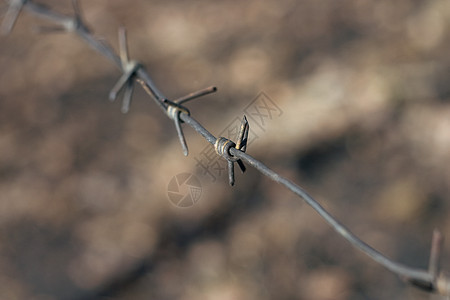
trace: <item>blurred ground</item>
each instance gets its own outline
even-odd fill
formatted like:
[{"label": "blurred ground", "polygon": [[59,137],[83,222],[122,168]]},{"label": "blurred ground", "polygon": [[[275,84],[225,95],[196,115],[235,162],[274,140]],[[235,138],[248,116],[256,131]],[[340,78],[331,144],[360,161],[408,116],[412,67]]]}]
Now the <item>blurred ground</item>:
[{"label": "blurred ground", "polygon": [[[208,144],[190,130],[185,128],[191,156],[183,157],[173,125],[140,90],[136,92],[129,115],[120,114],[120,104],[107,102],[108,93],[120,73],[72,34],[34,34],[32,27],[47,24],[24,13],[10,36],[0,37],[0,299],[425,299],[429,296],[408,286],[344,242],[303,202],[251,169],[245,176],[238,174],[235,188],[228,187],[225,175],[213,182],[207,176],[201,177],[203,196],[192,208],[178,209],[167,200],[167,183],[179,172],[196,172],[195,159]],[[131,54],[145,64],[163,93],[173,98],[213,84],[220,88],[217,94],[189,104],[195,118],[217,135],[263,90],[284,113],[269,121],[263,131],[250,122],[258,137],[247,151],[275,170],[301,184],[340,220],[375,248],[398,261],[417,267],[426,267],[432,230],[437,227],[449,238],[450,122],[449,47],[450,5],[448,1],[252,1],[97,1],[82,1],[86,20],[95,33],[117,47],[116,29],[122,24],[128,28]],[[60,12],[71,14],[70,1],[42,1]],[[449,243],[441,266],[450,271]]]}]

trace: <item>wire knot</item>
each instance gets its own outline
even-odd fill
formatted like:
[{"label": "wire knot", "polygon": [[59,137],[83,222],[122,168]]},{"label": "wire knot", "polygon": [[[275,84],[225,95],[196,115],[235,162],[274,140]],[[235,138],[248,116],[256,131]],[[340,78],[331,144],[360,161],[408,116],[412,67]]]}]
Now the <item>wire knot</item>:
[{"label": "wire knot", "polygon": [[167,99],[165,99],[162,101],[168,104],[166,112],[169,118],[173,120],[174,121],[176,121],[177,118],[180,122],[184,122],[180,119],[180,113],[184,113],[188,115],[190,115],[190,111],[185,107],[177,103],[171,101]]},{"label": "wire knot", "polygon": [[217,154],[225,158],[227,161],[236,162],[238,159],[229,152],[230,148],[235,148],[236,144],[232,141],[231,140],[224,137],[218,137],[214,145],[215,150]]},{"label": "wire knot", "polygon": [[[190,115],[190,111],[182,104],[205,95],[215,92],[217,90],[216,87],[210,87],[192,93],[185,96],[172,101],[168,99],[163,99],[162,101],[166,106],[166,113],[171,120],[173,120],[176,128],[180,143],[182,147],[184,155],[187,156],[188,154],[188,149],[185,137],[181,127],[181,123],[183,122],[180,117],[180,114],[183,113]],[[138,81],[142,86],[147,93],[152,96],[154,94],[150,88],[145,82],[138,78]]]}]

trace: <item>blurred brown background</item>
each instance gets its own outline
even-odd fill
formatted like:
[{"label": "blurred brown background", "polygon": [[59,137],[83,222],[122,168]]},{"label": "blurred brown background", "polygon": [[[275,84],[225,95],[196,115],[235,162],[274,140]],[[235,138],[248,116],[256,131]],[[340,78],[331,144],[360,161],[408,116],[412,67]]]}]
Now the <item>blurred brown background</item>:
[{"label": "blurred brown background", "polygon": [[[176,173],[196,171],[196,158],[207,143],[186,126],[190,157],[183,157],[172,122],[137,87],[129,115],[120,114],[120,104],[107,101],[108,92],[120,75],[116,68],[72,34],[34,34],[33,27],[49,24],[23,12],[12,34],[0,40],[0,299],[429,299],[429,295],[410,287],[343,241],[313,210],[296,197],[253,170],[237,175],[237,186],[230,188],[224,175],[215,182],[202,176],[203,197],[192,208],[178,209],[167,200],[167,184]],[[194,116],[214,134],[220,133],[263,90],[284,112],[281,117],[272,119],[247,151],[280,173],[302,185],[340,220],[363,239],[388,256],[409,265],[426,268],[432,229],[437,228],[450,238],[449,198],[450,160],[450,56],[450,2],[445,0],[427,1],[313,1],[141,1],[98,0],[81,2],[88,25],[117,49],[117,28],[122,24],[128,28],[131,56],[143,62],[166,97],[174,98],[213,84],[219,88],[217,94],[188,104]],[[42,1],[61,13],[72,14],[70,1]],[[447,241],[442,267],[450,271],[450,247]],[[5,0],[0,7],[3,14],[7,7]]]}]

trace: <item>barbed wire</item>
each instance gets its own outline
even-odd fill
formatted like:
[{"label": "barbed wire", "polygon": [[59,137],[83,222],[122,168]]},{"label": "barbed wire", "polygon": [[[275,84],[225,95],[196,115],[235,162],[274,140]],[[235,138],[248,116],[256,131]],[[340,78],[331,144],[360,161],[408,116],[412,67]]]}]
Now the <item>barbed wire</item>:
[{"label": "barbed wire", "polygon": [[228,164],[229,183],[234,186],[234,163],[237,162],[242,172],[246,170],[244,163],[245,162],[272,180],[284,186],[300,197],[318,213],[335,231],[352,245],[367,255],[373,260],[397,275],[406,282],[416,287],[429,292],[450,296],[450,278],[439,269],[439,263],[444,238],[436,228],[433,232],[428,270],[411,267],[392,260],[366,243],[353,233],[332,215],[301,187],[288,179],[283,177],[252,156],[246,153],[249,125],[247,120],[244,116],[236,143],[224,137],[216,137],[191,116],[189,109],[184,106],[186,102],[217,91],[216,87],[210,87],[190,94],[176,100],[168,100],[156,86],[143,64],[129,59],[127,40],[125,28],[119,28],[119,56],[112,47],[95,37],[82,18],[82,13],[78,0],[72,0],[74,16],[67,16],[59,13],[46,6],[30,0],[10,0],[8,9],[1,25],[0,31],[4,34],[10,34],[20,14],[25,11],[52,23],[53,27],[42,27],[41,31],[60,31],[73,32],[81,38],[92,48],[107,58],[121,70],[122,74],[108,96],[113,102],[123,90],[123,99],[121,111],[125,113],[129,111],[135,82],[139,83],[154,101],[174,123],[184,155],[188,156],[188,148],[182,129],[181,123],[187,124],[214,146],[216,153],[224,158]]}]

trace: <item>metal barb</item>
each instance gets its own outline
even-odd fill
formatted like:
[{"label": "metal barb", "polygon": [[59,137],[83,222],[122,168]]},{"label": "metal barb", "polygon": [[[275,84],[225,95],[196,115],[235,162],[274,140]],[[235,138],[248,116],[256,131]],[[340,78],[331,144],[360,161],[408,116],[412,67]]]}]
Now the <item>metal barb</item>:
[{"label": "metal barb", "polygon": [[133,81],[127,81],[127,85],[125,89],[124,94],[122,105],[121,112],[125,114],[128,113],[130,106],[132,97],[134,90],[134,85]]},{"label": "metal barb", "polygon": [[203,96],[209,94],[213,93],[217,91],[217,88],[213,86],[206,88],[189,94],[185,96],[175,100],[176,103],[182,104],[186,102],[190,101]]},{"label": "metal barb", "polygon": [[[189,101],[214,92],[217,91],[217,87],[210,87],[194,92],[182,97],[172,101],[168,99],[163,99],[163,103],[167,104],[166,112],[169,117],[174,121],[180,143],[182,147],[184,156],[188,156],[189,152],[185,137],[181,126],[182,120],[180,120],[180,114],[183,113],[190,115],[189,110],[184,106],[182,104]],[[139,81],[143,86],[146,91],[149,95],[153,94],[148,86]]]},{"label": "metal barb", "polygon": [[125,27],[121,26],[119,29],[118,33],[119,41],[119,53],[122,65],[123,68],[126,69],[127,65],[129,62],[129,55],[127,43],[127,36]]},{"label": "metal barb", "polygon": [[428,271],[433,277],[435,279],[437,278],[439,271],[439,264],[441,252],[442,251],[443,239],[442,234],[438,231],[440,230],[435,229],[433,232],[431,248],[430,254],[429,267]]},{"label": "metal barb", "polygon": [[246,168],[243,162],[241,161],[243,160],[238,160],[236,161],[239,166],[240,169],[243,174],[246,170]]},{"label": "metal barb", "polygon": [[122,90],[129,81],[131,81],[134,74],[136,70],[134,69],[130,69],[132,70],[125,71],[113,87],[110,92],[109,97],[110,100],[113,101],[117,98],[118,93]]},{"label": "metal barb", "polygon": [[[120,54],[120,61],[123,72],[122,76],[119,79],[110,91],[109,96],[110,101],[114,101],[117,97],[121,90],[124,89],[124,95],[121,109],[122,113],[128,113],[131,102],[132,95],[134,90],[134,80],[136,77],[136,72],[143,66],[135,61],[129,61],[129,54],[127,44],[127,39],[126,30],[124,27],[120,27],[118,31],[119,46]],[[139,82],[144,86],[145,90],[146,85]]]},{"label": "metal barb", "polygon": [[6,35],[10,33],[12,30],[21,12],[24,5],[26,4],[27,0],[10,0],[10,3],[8,9],[6,13],[3,21],[1,25],[1,31],[2,35]]},{"label": "metal barb", "polygon": [[[249,130],[249,124],[247,119],[245,115],[244,114],[243,120],[242,120],[236,144],[236,149],[245,152],[246,150],[248,138]],[[246,170],[246,168],[242,161],[243,160],[238,159],[237,162],[243,174]]]},{"label": "metal barb", "polygon": [[181,113],[178,109],[177,111],[177,116],[174,120],[175,125],[179,139],[181,145],[183,150],[183,154],[186,156],[188,156],[188,149],[186,141],[181,125],[181,121],[179,118],[179,114]]},{"label": "metal barb", "polygon": [[239,133],[238,138],[236,145],[236,149],[241,150],[245,152],[245,151],[247,144],[249,129],[249,124],[247,119],[245,115],[244,116],[241,125]]},{"label": "metal barb", "polygon": [[430,279],[428,280],[422,280],[412,277],[405,277],[406,281],[419,288],[426,291],[433,292],[437,292],[442,294],[446,294],[445,289],[450,287],[450,283],[448,287],[445,287],[446,281],[445,277],[439,274],[439,263],[442,249],[443,241],[443,237],[438,229],[434,229],[432,237],[431,247],[430,254],[428,272]]},{"label": "metal barb", "polygon": [[164,99],[163,102],[168,104],[166,112],[170,119],[174,121],[177,132],[177,134],[183,150],[183,154],[188,157],[188,149],[186,141],[181,125],[180,114],[183,113],[190,115],[190,113],[188,109],[182,106],[167,99]]},{"label": "metal barb", "polygon": [[229,178],[229,182],[230,186],[234,186],[235,182],[234,165],[235,164],[231,161],[227,161],[228,169]]}]

